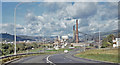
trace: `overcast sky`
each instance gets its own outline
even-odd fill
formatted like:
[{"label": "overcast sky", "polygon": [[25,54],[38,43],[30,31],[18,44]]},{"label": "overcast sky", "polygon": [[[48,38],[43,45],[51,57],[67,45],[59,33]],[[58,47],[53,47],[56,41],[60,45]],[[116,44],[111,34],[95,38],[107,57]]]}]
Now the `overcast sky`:
[{"label": "overcast sky", "polygon": [[[75,20],[78,19],[79,21],[79,31],[86,33],[91,33],[98,32],[99,29],[99,27],[101,32],[106,32],[110,31],[115,30],[118,28],[118,19],[117,21],[118,15],[118,3],[116,2],[39,2],[35,3],[24,3],[22,4],[18,7],[17,8],[16,16],[17,32],[18,35],[37,35],[41,36],[46,35],[50,36],[51,35],[68,35],[72,36],[73,32],[72,28],[75,24]],[[13,27],[14,19],[14,9],[18,2],[3,2],[2,5],[2,24],[0,24],[1,28],[2,26],[2,31],[0,32],[6,32],[12,34],[14,33],[14,25]]]}]

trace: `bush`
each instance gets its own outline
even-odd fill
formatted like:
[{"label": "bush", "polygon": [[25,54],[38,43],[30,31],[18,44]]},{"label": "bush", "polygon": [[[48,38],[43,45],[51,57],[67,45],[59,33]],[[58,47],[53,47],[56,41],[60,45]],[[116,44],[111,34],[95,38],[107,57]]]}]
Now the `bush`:
[{"label": "bush", "polygon": [[113,41],[114,36],[115,35],[111,34],[109,35],[105,38],[103,39],[102,44],[102,48],[106,48],[107,47],[112,46],[113,42],[112,39]]},{"label": "bush", "polygon": [[[38,43],[27,44],[23,43],[19,43],[15,45],[17,46],[16,49],[17,47],[16,51],[19,52],[17,51],[22,51],[34,48],[37,48],[41,46],[41,45],[36,44]],[[2,49],[0,49],[1,53],[0,55],[3,54],[4,55],[14,53],[14,44],[2,44]]]}]

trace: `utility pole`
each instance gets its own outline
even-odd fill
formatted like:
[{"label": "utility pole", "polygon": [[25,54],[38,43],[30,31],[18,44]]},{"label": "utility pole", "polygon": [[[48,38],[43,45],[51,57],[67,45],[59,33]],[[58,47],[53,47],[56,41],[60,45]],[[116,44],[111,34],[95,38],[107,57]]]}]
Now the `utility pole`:
[{"label": "utility pole", "polygon": [[45,54],[45,46],[46,48],[45,43],[45,38],[44,36],[43,45],[43,50]]},{"label": "utility pole", "polygon": [[100,48],[100,29],[99,31],[99,50]]},{"label": "utility pole", "polygon": [[84,52],[85,50],[85,46],[87,43],[87,34],[85,34],[85,39],[84,48]]},{"label": "utility pole", "polygon": [[99,42],[98,47],[100,50],[100,39],[101,41],[100,36],[100,24],[99,26]]},{"label": "utility pole", "polygon": [[85,50],[85,43],[84,45],[84,52]]}]

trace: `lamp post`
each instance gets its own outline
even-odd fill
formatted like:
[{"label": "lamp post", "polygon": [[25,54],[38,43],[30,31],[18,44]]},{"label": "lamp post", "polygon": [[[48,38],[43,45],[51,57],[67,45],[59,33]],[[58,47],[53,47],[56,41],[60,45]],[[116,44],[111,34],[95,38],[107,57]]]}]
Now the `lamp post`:
[{"label": "lamp post", "polygon": [[17,4],[14,10],[14,55],[16,55],[16,11],[17,7],[23,3],[22,1],[21,3]]},{"label": "lamp post", "polygon": [[101,43],[100,39],[101,41],[100,32],[100,24],[98,27],[98,32],[99,38],[98,49],[100,49],[100,41]]},{"label": "lamp post", "polygon": [[[21,2],[17,4],[14,10],[14,55],[16,55],[16,10],[18,6],[24,3],[25,2]],[[34,2],[33,0],[32,2]]]}]

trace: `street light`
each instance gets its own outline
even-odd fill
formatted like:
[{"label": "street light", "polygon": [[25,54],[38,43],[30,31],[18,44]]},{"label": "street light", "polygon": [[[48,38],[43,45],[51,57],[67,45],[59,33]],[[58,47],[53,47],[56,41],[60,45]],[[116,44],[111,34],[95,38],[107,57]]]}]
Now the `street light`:
[{"label": "street light", "polygon": [[[16,55],[16,10],[18,6],[24,3],[25,2],[21,2],[17,4],[14,10],[14,55]],[[36,1],[31,1],[34,2]]]},{"label": "street light", "polygon": [[17,7],[23,3],[22,1],[21,3],[17,4],[14,10],[14,55],[16,55],[16,11]]},{"label": "street light", "polygon": [[[98,26],[98,30],[99,42],[98,47],[100,50],[100,39],[101,41],[100,37],[101,39],[100,34],[100,25]],[[95,29],[90,29],[93,30]]]}]

